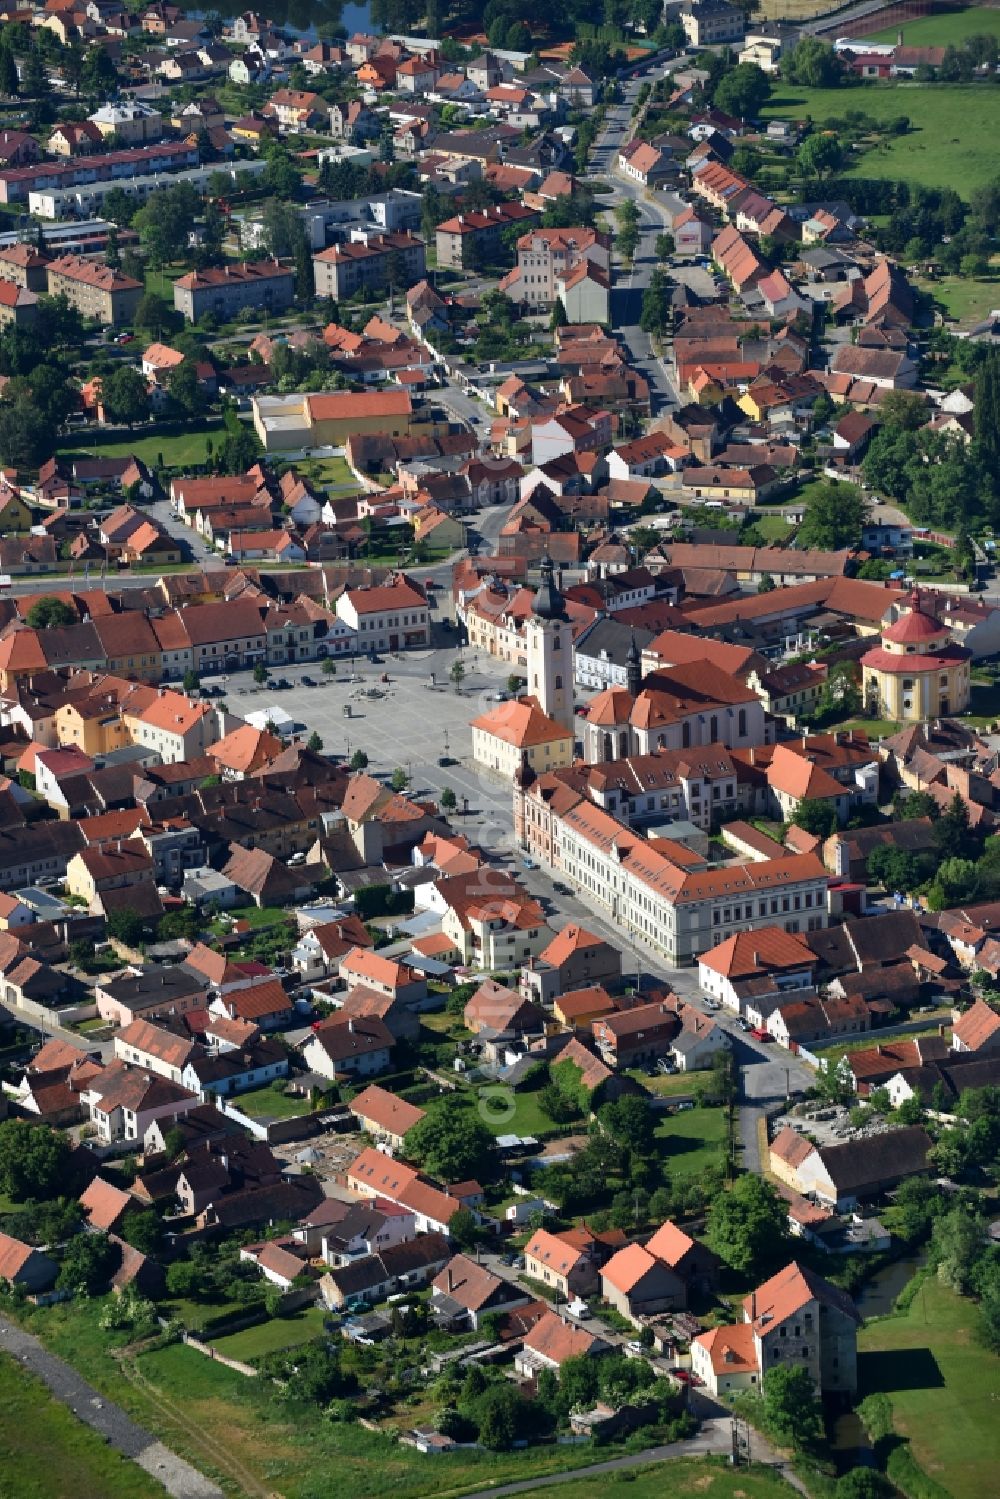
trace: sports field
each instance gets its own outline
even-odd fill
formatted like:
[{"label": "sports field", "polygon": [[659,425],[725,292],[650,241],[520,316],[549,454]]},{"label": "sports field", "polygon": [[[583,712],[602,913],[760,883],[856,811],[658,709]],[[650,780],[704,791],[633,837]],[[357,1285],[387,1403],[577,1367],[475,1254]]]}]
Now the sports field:
[{"label": "sports field", "polygon": [[903,32],[904,44],[908,46],[957,46],[973,35],[1000,35],[1000,10],[974,7],[965,10],[919,18],[865,36],[864,40],[874,42],[895,42],[900,28]]}]

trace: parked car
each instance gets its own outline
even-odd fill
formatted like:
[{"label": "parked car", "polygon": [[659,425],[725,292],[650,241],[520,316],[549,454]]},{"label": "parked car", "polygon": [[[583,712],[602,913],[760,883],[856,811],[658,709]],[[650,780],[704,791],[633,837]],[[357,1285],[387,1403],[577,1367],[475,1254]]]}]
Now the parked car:
[{"label": "parked car", "polygon": [[522,859],[523,868],[530,870],[537,869],[538,865],[534,860],[527,856]]},{"label": "parked car", "polygon": [[562,882],[553,882],[553,890],[558,893],[564,896],[571,896],[573,893],[572,888]]},{"label": "parked car", "polygon": [[301,684],[305,687],[313,688],[317,685],[316,681],[310,676],[304,674],[301,680]]},{"label": "parked car", "polygon": [[289,679],[283,677],[275,680],[274,687],[279,690],[291,690],[292,684]]},{"label": "parked car", "polygon": [[754,1039],[763,1042],[771,1042],[773,1038],[769,1032],[761,1027],[753,1027],[750,1033]]}]

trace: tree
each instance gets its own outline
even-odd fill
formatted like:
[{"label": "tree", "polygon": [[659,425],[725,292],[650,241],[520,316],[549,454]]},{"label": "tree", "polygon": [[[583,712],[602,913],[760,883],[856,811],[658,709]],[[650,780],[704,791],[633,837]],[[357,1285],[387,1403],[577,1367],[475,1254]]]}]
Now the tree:
[{"label": "tree", "polygon": [[72,1174],[70,1148],[65,1138],[46,1125],[19,1120],[8,1120],[0,1125],[0,1190],[17,1203],[31,1199],[43,1201],[59,1195],[68,1187]]},{"label": "tree", "polygon": [[166,1272],[166,1288],[171,1297],[196,1300],[205,1295],[209,1289],[203,1272],[200,1266],[187,1260],[180,1260],[168,1266]]},{"label": "tree", "polygon": [[717,108],[740,119],[753,119],[758,116],[771,94],[771,85],[767,75],[759,66],[753,63],[741,63],[722,77],[715,89],[714,103]]},{"label": "tree", "polygon": [[146,1209],[132,1210],[126,1215],[119,1230],[120,1237],[133,1247],[145,1254],[154,1255],[160,1247],[163,1237],[163,1224],[157,1212],[151,1207]]},{"label": "tree", "polygon": [[439,798],[439,805],[442,810],[450,812],[456,808],[457,804],[457,799],[456,794],[453,789],[449,787],[444,787]]},{"label": "tree", "polygon": [[450,677],[457,691],[461,688],[461,685],[464,680],[466,673],[464,665],[460,659],[456,659],[452,664],[450,671]]},{"label": "tree", "polygon": [[831,176],[842,167],[844,156],[843,149],[835,135],[826,132],[809,135],[798,148],[797,161],[800,170],[805,176],[822,178]]},{"label": "tree", "polygon": [[787,1239],[787,1208],[770,1183],[755,1175],[745,1174],[737,1179],[729,1191],[719,1195],[712,1204],[708,1216],[708,1237],[712,1247],[731,1267],[741,1273],[753,1273],[776,1262],[783,1250]]},{"label": "tree", "polygon": [[102,379],[104,405],[112,421],[125,423],[129,428],[148,419],[150,411],[150,399],[146,380],[136,367],[122,364]]},{"label": "tree", "polygon": [[182,685],[184,692],[190,694],[198,691],[200,684],[200,678],[198,673],[193,669],[189,668],[184,673],[182,680]]},{"label": "tree", "polygon": [[782,59],[782,73],[791,82],[815,88],[829,88],[838,86],[844,78],[844,65],[831,46],[812,36],[804,35],[796,43],[794,51],[787,60]]},{"label": "tree", "polygon": [[480,1442],[488,1451],[505,1451],[510,1449],[521,1434],[527,1408],[518,1390],[507,1381],[490,1386],[477,1401],[474,1412]]},{"label": "tree", "polygon": [[133,911],[127,908],[119,908],[111,912],[107,918],[107,933],[128,947],[136,947],[142,940],[144,932],[144,924],[141,918]]},{"label": "tree", "polygon": [[26,617],[28,625],[37,630],[52,628],[65,628],[77,623],[78,616],[72,606],[57,597],[46,595],[36,601],[29,610]]},{"label": "tree", "polygon": [[71,1239],[63,1252],[62,1261],[56,1288],[85,1296],[97,1295],[106,1290],[119,1256],[119,1251],[104,1232],[86,1232]]},{"label": "tree", "polygon": [[12,50],[9,44],[4,43],[0,48],[0,94],[12,99],[18,95],[19,83],[16,61]]},{"label": "tree", "polygon": [[855,485],[836,480],[823,480],[812,488],[806,513],[797,535],[800,546],[831,551],[859,545],[867,510],[867,506],[861,490]]},{"label": "tree", "polygon": [[263,685],[268,679],[268,671],[266,665],[262,662],[257,662],[254,667],[252,673],[254,682]]},{"label": "tree", "polygon": [[634,1096],[626,1095],[619,1099],[605,1103],[598,1111],[598,1118],[601,1125],[614,1140],[635,1154],[644,1155],[651,1151],[655,1136],[655,1120],[645,1099]]},{"label": "tree", "polygon": [[835,832],[837,825],[837,815],[834,803],[824,800],[808,798],[800,802],[792,816],[792,822],[813,836],[824,838]]},{"label": "tree", "polygon": [[321,752],[323,748],[323,739],[315,729],[310,735],[307,741],[307,749],[315,753]]},{"label": "tree", "polygon": [[836,1482],[836,1499],[891,1499],[895,1491],[885,1476],[873,1468],[857,1467],[842,1475]]},{"label": "tree", "polygon": [[558,295],[552,305],[552,310],[550,316],[550,330],[554,332],[567,324],[568,320],[564,304]]},{"label": "tree", "polygon": [[479,1243],[482,1237],[482,1231],[474,1214],[468,1208],[460,1208],[453,1216],[448,1225],[448,1235],[461,1250],[472,1250]]},{"label": "tree", "polygon": [[409,778],[405,770],[401,767],[397,766],[392,772],[390,779],[390,785],[392,790],[399,793],[403,792],[407,787],[409,783]]},{"label": "tree", "polygon": [[763,1404],[769,1428],[782,1441],[797,1448],[811,1448],[816,1446],[823,1434],[822,1414],[810,1372],[803,1367],[788,1365],[767,1371],[763,1386]]},{"label": "tree", "polygon": [[56,436],[29,394],[19,395],[14,399],[0,400],[0,462],[7,466],[18,469],[35,469],[54,452]]},{"label": "tree", "polygon": [[354,751],[349,762],[349,770],[356,772],[364,771],[367,767],[369,763],[369,756],[361,749]]},{"label": "tree", "polygon": [[469,1108],[464,1099],[453,1096],[446,1099],[408,1132],[404,1141],[406,1154],[432,1175],[448,1182],[460,1181],[485,1172],[492,1174],[496,1156],[495,1138],[490,1130]]},{"label": "tree", "polygon": [[110,56],[102,45],[90,45],[87,49],[83,61],[81,76],[81,84],[88,98],[99,104],[115,94],[118,88],[118,74]]},{"label": "tree", "polygon": [[216,467],[220,473],[233,475],[245,473],[258,461],[262,451],[261,445],[256,435],[246,424],[239,422],[237,430],[228,432],[220,444],[216,456]]},{"label": "tree", "polygon": [[984,1248],[985,1238],[982,1223],[971,1215],[965,1207],[959,1206],[937,1218],[934,1225],[932,1240],[932,1253],[937,1266],[938,1280],[960,1295],[969,1295],[972,1289],[974,1268]]},{"label": "tree", "polygon": [[956,791],[946,810],[937,820],[934,827],[934,843],[942,859],[963,859],[977,851],[975,838],[971,834],[968,807],[961,795]]},{"label": "tree", "polygon": [[190,418],[196,418],[203,414],[207,404],[204,392],[199,381],[195,364],[191,359],[185,359],[182,363],[171,369],[167,377],[167,391],[170,398],[179,408],[184,415]]}]

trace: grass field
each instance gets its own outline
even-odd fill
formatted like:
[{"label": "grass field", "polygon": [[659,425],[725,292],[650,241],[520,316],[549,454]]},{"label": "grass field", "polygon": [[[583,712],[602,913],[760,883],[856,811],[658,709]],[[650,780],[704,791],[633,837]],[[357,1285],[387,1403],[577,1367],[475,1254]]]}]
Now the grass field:
[{"label": "grass field", "polygon": [[0,1353],[0,1455],[2,1459],[1,1493],[23,1499],[50,1499],[54,1496],[71,1495],[79,1499],[162,1499],[163,1487],[131,1461],[107,1446],[102,1437],[77,1419],[51,1395],[43,1382],[20,1367],[10,1355]]},{"label": "grass field", "polygon": [[210,438],[216,447],[221,442],[223,430],[220,422],[211,425],[199,424],[175,434],[160,434],[146,437],[138,436],[114,442],[87,445],[78,438],[68,439],[57,445],[57,454],[79,457],[111,457],[133,455],[151,465],[156,464],[161,453],[170,468],[180,469],[205,463],[207,456],[207,443]]},{"label": "grass field", "polygon": [[946,276],[934,280],[918,277],[916,281],[920,288],[940,306],[946,317],[962,325],[972,324],[983,319],[995,308],[1000,307],[1000,277],[981,279],[967,279],[960,277]]},{"label": "grass field", "polygon": [[973,1336],[974,1306],[931,1278],[924,1281],[908,1310],[867,1324],[858,1335],[860,1393],[884,1392],[892,1401],[895,1431],[911,1441],[913,1455],[924,1471],[942,1485],[957,1499],[979,1499],[995,1490],[1000,1465],[1000,1425],[995,1416],[1000,1380],[1000,1359],[978,1346]]},{"label": "grass field", "polygon": [[791,1491],[782,1478],[764,1468],[734,1473],[714,1459],[665,1462],[560,1484],[558,1488],[559,1499],[594,1499],[597,1494],[626,1495],[631,1499],[662,1499],[665,1495],[688,1496],[697,1495],[701,1499],[791,1499]]},{"label": "grass field", "polygon": [[911,119],[911,131],[857,155],[849,171],[855,175],[913,181],[929,187],[951,187],[966,197],[978,186],[996,176],[996,162],[991,143],[1000,131],[1000,91],[983,86],[896,84],[881,83],[845,89],[816,89],[780,84],[762,112],[765,118],[806,119],[821,122],[856,110],[882,122],[905,114]]},{"label": "grass field", "polygon": [[957,46],[973,35],[1000,35],[1000,10],[971,7],[969,9],[915,19],[866,36],[865,41],[896,43],[898,30],[903,29],[904,43],[908,46]]},{"label": "grass field", "polygon": [[335,456],[330,458],[305,460],[296,465],[298,471],[323,488],[355,492],[359,491],[359,485],[344,456]]},{"label": "grass field", "polygon": [[664,1163],[670,1176],[699,1174],[709,1167],[719,1166],[724,1163],[726,1132],[725,1111],[720,1107],[695,1108],[666,1116],[656,1127],[655,1136],[664,1145]]},{"label": "grass field", "polygon": [[225,1356],[248,1362],[268,1353],[293,1347],[320,1337],[323,1333],[324,1310],[320,1307],[313,1306],[301,1309],[287,1316],[272,1318],[265,1322],[228,1335],[212,1338],[212,1345]]}]

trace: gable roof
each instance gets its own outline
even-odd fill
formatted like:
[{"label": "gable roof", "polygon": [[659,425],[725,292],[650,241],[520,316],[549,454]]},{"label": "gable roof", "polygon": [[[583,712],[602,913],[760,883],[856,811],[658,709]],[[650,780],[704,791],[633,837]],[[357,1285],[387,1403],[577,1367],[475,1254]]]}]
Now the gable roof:
[{"label": "gable roof", "polygon": [[559,1366],[569,1358],[589,1354],[604,1346],[601,1340],[585,1329],[568,1323],[551,1311],[546,1311],[522,1339],[524,1348]]}]

